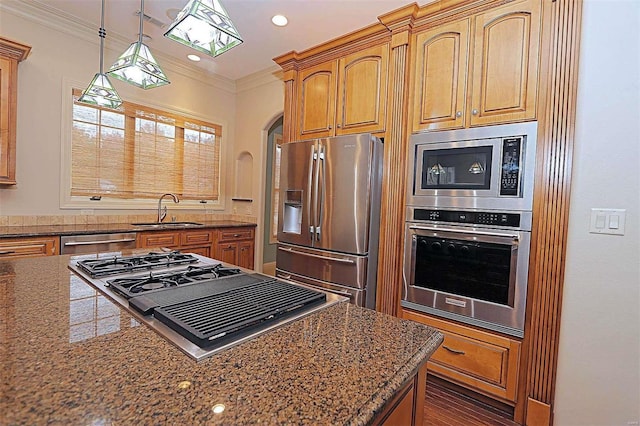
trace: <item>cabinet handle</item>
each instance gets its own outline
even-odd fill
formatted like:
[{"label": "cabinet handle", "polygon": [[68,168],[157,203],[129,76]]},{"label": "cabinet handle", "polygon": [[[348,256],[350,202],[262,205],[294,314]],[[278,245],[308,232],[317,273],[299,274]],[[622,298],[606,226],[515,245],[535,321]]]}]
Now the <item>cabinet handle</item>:
[{"label": "cabinet handle", "polygon": [[478,115],[478,111],[479,112],[477,109],[473,109],[472,112],[473,115]]},{"label": "cabinet handle", "polygon": [[454,354],[459,355],[464,355],[465,353],[464,351],[453,349],[445,345],[441,346],[448,351]]},{"label": "cabinet handle", "polygon": [[337,128],[341,128],[341,124],[337,124]]},{"label": "cabinet handle", "polygon": [[15,254],[15,251],[11,250],[9,251],[4,251],[0,252],[0,255],[4,255]]},{"label": "cabinet handle", "polygon": [[331,124],[330,126],[329,124],[328,129],[331,130],[332,128]]},{"label": "cabinet handle", "polygon": [[239,234],[234,234],[233,237],[236,238],[240,236]]},{"label": "cabinet handle", "polygon": [[457,111],[455,115],[457,116],[455,117],[460,117],[462,116],[462,112],[461,111]]}]

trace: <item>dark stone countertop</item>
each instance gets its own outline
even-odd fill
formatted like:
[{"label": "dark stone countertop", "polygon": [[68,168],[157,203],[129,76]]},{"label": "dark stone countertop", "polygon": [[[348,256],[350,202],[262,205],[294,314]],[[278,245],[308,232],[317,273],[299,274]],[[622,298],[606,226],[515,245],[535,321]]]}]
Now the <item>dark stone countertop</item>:
[{"label": "dark stone countertop", "polygon": [[228,220],[219,220],[215,221],[196,221],[200,225],[184,227],[182,226],[171,226],[170,222],[161,228],[155,228],[143,226],[135,226],[131,224],[123,223],[68,225],[44,225],[22,226],[0,226],[0,238],[19,237],[32,237],[58,235],[56,236],[110,233],[156,231],[169,230],[173,231],[180,230],[188,230],[210,228],[251,227],[255,227],[256,223],[243,222]]},{"label": "dark stone countertop", "polygon": [[[434,352],[443,339],[442,334],[429,327],[351,305],[343,302],[262,335],[197,363],[104,297],[91,286],[68,270],[69,255],[0,261],[0,424],[20,425],[131,424],[142,425],[251,424],[366,424]],[[225,404],[224,412],[216,415],[211,409],[217,404]]]}]

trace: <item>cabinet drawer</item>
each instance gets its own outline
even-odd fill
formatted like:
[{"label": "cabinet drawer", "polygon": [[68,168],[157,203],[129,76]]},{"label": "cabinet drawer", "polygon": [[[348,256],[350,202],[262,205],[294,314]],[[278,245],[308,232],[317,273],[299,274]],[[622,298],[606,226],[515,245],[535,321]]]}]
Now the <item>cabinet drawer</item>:
[{"label": "cabinet drawer", "polygon": [[511,404],[516,401],[516,393],[521,343],[512,339],[415,312],[403,309],[401,317],[423,323],[438,329],[444,334],[444,341],[429,360],[428,368],[431,373],[479,392]]},{"label": "cabinet drawer", "polygon": [[223,242],[243,240],[252,239],[254,238],[254,228],[231,228],[229,229],[223,229],[219,230],[219,237],[218,242]]},{"label": "cabinet drawer", "polygon": [[205,245],[213,243],[213,231],[184,231],[181,236],[181,246],[200,245]]},{"label": "cabinet drawer", "polygon": [[58,237],[42,237],[37,238],[1,239],[0,241],[0,259],[11,258],[34,257],[55,255],[58,253],[59,239]]},{"label": "cabinet drawer", "polygon": [[137,239],[138,237],[137,245],[139,248],[156,247],[175,247],[179,246],[180,242],[180,234],[171,232],[151,232],[147,233],[139,233]]}]

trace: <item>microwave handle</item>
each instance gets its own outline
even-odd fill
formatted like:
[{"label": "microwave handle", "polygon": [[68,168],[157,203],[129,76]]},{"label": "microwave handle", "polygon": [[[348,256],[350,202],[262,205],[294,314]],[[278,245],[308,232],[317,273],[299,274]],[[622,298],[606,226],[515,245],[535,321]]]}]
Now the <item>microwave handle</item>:
[{"label": "microwave handle", "polygon": [[439,232],[445,232],[460,233],[481,235],[511,238],[515,240],[519,240],[519,236],[516,234],[507,234],[482,231],[467,230],[461,231],[460,229],[444,228],[437,228],[425,226],[411,226],[410,229],[415,229],[432,231]]}]

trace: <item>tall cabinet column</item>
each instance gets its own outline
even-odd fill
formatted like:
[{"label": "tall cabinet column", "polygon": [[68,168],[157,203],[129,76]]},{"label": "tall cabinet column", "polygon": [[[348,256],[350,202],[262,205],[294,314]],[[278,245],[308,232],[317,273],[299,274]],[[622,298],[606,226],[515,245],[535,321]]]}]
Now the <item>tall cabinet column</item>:
[{"label": "tall cabinet column", "polygon": [[413,20],[418,8],[416,3],[379,17],[379,21],[392,32],[389,74],[387,133],[384,145],[384,164],[381,203],[381,215],[377,283],[377,310],[393,315],[397,315],[402,284],[405,203],[407,172],[408,138],[408,113],[409,49],[409,41]]}]

